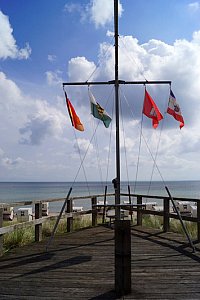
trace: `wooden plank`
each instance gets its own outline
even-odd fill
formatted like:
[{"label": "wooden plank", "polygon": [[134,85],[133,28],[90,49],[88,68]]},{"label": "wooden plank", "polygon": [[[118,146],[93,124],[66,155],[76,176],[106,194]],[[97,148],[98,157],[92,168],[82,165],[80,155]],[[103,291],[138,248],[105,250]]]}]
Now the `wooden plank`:
[{"label": "wooden plank", "polygon": [[[3,253],[3,236],[0,232],[0,257]],[[0,207],[0,231],[3,225],[3,209],[4,208]]]},{"label": "wooden plank", "polygon": [[[114,262],[114,230],[104,226],[99,226],[67,234],[55,236],[48,253],[45,250],[47,241],[44,241],[20,248],[14,249],[6,255],[0,258],[0,299],[95,299],[117,299],[114,289],[115,283]],[[196,299],[200,299],[200,244],[196,244],[197,252],[193,254],[189,247],[185,245],[186,240],[183,236],[169,232],[165,233],[158,230],[149,229],[138,226],[134,226],[131,230],[131,242],[132,248],[131,259],[132,275],[131,294],[125,296],[124,299]]]}]

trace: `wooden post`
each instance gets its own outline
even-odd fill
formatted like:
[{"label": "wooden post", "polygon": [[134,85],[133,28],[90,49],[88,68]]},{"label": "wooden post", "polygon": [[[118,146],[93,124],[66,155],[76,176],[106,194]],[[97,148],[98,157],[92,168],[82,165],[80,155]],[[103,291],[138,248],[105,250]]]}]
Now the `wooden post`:
[{"label": "wooden post", "polygon": [[164,232],[168,232],[170,228],[169,217],[169,210],[170,206],[169,204],[169,200],[168,198],[164,198],[163,201],[164,214],[163,215],[163,228]]},{"label": "wooden post", "polygon": [[97,199],[96,197],[92,197],[91,199],[92,209],[92,226],[96,226],[97,224],[97,207],[94,206],[97,205]]},{"label": "wooden post", "polygon": [[[42,224],[36,224],[35,227],[35,241],[38,242],[42,240]],[[35,206],[35,219],[39,219],[42,218],[42,203],[40,202],[41,203],[36,203]]]},{"label": "wooden post", "polygon": [[200,241],[200,201],[197,201],[197,240]]},{"label": "wooden post", "polygon": [[[129,203],[131,206],[131,198],[130,189],[130,185],[128,185],[128,189],[129,199]],[[129,210],[129,212],[131,216],[131,222],[133,222],[133,216],[132,205]]]},{"label": "wooden post", "polygon": [[104,200],[103,214],[102,219],[102,223],[105,223],[106,207],[105,205],[106,205],[107,188],[107,184],[105,187]]},{"label": "wooden post", "polygon": [[[71,232],[73,229],[73,217],[67,217],[67,232]],[[65,212],[69,213],[72,213],[73,209],[73,203],[72,199],[68,199],[67,202],[67,211]]]},{"label": "wooden post", "polygon": [[[0,228],[4,227],[3,226],[3,207],[0,207]],[[0,256],[4,255],[3,254],[3,235],[0,235]]]},{"label": "wooden post", "polygon": [[[139,206],[137,209],[137,225],[142,226],[142,211],[141,213],[142,207]],[[138,205],[142,204],[142,196],[137,196],[137,204],[140,204]]]},{"label": "wooden post", "polygon": [[115,289],[117,296],[122,296],[130,293],[131,291],[131,239],[130,220],[116,220],[115,223]]}]

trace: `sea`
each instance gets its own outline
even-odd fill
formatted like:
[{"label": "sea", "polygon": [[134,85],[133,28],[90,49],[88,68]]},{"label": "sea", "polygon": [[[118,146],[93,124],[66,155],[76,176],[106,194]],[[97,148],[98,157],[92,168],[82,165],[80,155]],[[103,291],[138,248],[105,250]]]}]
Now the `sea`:
[{"label": "sea", "polygon": [[[0,203],[6,203],[11,204],[16,202],[25,201],[45,200],[57,198],[66,198],[71,186],[72,190],[70,197],[104,195],[105,191],[105,186],[107,186],[107,193],[114,193],[114,188],[112,182],[107,183],[103,182],[77,182],[73,183],[69,182],[0,182]],[[131,194],[137,194],[159,196],[168,196],[165,187],[167,186],[173,197],[182,197],[187,198],[200,199],[200,181],[169,181],[164,183],[159,181],[154,181],[150,183],[145,181],[141,182],[121,182],[121,193],[128,193],[128,186],[129,184]],[[81,206],[85,209],[91,209],[91,203],[89,199],[75,200],[74,206]],[[59,212],[64,202],[64,201],[55,202],[48,204],[50,205],[49,210],[53,212]],[[108,197],[107,199],[108,203],[114,203],[114,197]],[[103,200],[103,196],[98,200]],[[152,201],[152,199],[148,201]]]}]

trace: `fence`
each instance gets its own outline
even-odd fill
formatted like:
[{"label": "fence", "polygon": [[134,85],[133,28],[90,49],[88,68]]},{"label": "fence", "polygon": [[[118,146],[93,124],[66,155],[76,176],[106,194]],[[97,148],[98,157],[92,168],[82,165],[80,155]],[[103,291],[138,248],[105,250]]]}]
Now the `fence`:
[{"label": "fence", "polygon": [[[163,230],[166,232],[170,230],[170,219],[178,219],[178,215],[170,210],[170,197],[157,196],[129,194],[121,194],[121,199],[129,199],[123,206],[123,210],[128,210],[131,215],[134,211],[136,214],[136,224],[142,226],[143,216],[147,214],[152,215],[163,216]],[[70,198],[67,202],[67,206],[63,217],[67,219],[67,232],[72,231],[73,227],[73,220],[75,216],[80,215],[92,214],[92,227],[97,225],[98,210],[102,205],[103,211],[102,221],[106,220],[105,219],[105,215],[107,210],[110,205],[106,205],[107,201],[105,201],[105,195],[96,195],[92,196],[76,197]],[[58,198],[56,199],[52,199],[37,201],[29,201],[13,203],[11,204],[13,207],[24,206],[34,206],[35,215],[33,220],[8,226],[3,227],[3,213],[4,207],[9,205],[4,203],[0,204],[0,254],[2,254],[3,246],[3,235],[14,231],[18,229],[33,225],[35,228],[35,241],[42,241],[42,224],[48,220],[57,217],[54,215],[46,216],[42,216],[42,203],[47,202],[52,203],[50,202],[64,201],[64,198]],[[197,205],[197,209],[196,216],[186,215],[182,215],[182,219],[186,221],[195,222],[197,225],[197,240],[200,241],[200,199],[184,198],[179,198],[172,198],[176,201],[180,201],[195,202]],[[73,204],[76,200],[80,200],[84,201],[86,199],[90,199],[91,204],[91,208],[87,210],[78,212],[73,212]],[[145,203],[148,204],[147,200],[152,199],[155,201],[162,200],[163,204],[163,209],[159,211],[148,209]],[[98,199],[104,197],[104,204],[98,206]],[[134,206],[129,205],[130,197],[132,198],[136,205]],[[107,198],[114,199],[114,194],[107,194]]]}]

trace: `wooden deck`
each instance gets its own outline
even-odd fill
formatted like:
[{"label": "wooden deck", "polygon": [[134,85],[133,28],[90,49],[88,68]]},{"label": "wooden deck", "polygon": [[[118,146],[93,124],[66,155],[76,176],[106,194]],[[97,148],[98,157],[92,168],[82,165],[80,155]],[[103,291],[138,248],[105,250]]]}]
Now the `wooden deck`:
[{"label": "wooden deck", "polygon": [[[98,227],[84,230],[56,237],[53,241],[48,253],[45,252],[46,242],[37,243],[21,248],[16,249],[4,257],[0,258],[0,299],[26,299],[30,300],[35,299],[39,300],[50,299],[119,299],[115,296],[114,289],[114,232],[111,228],[100,226]],[[141,227],[132,227],[132,293],[122,299],[200,299],[200,244],[196,245],[197,251],[193,254],[190,248],[184,245],[185,239],[177,235],[170,233],[164,233],[154,230],[145,229]]]}]

